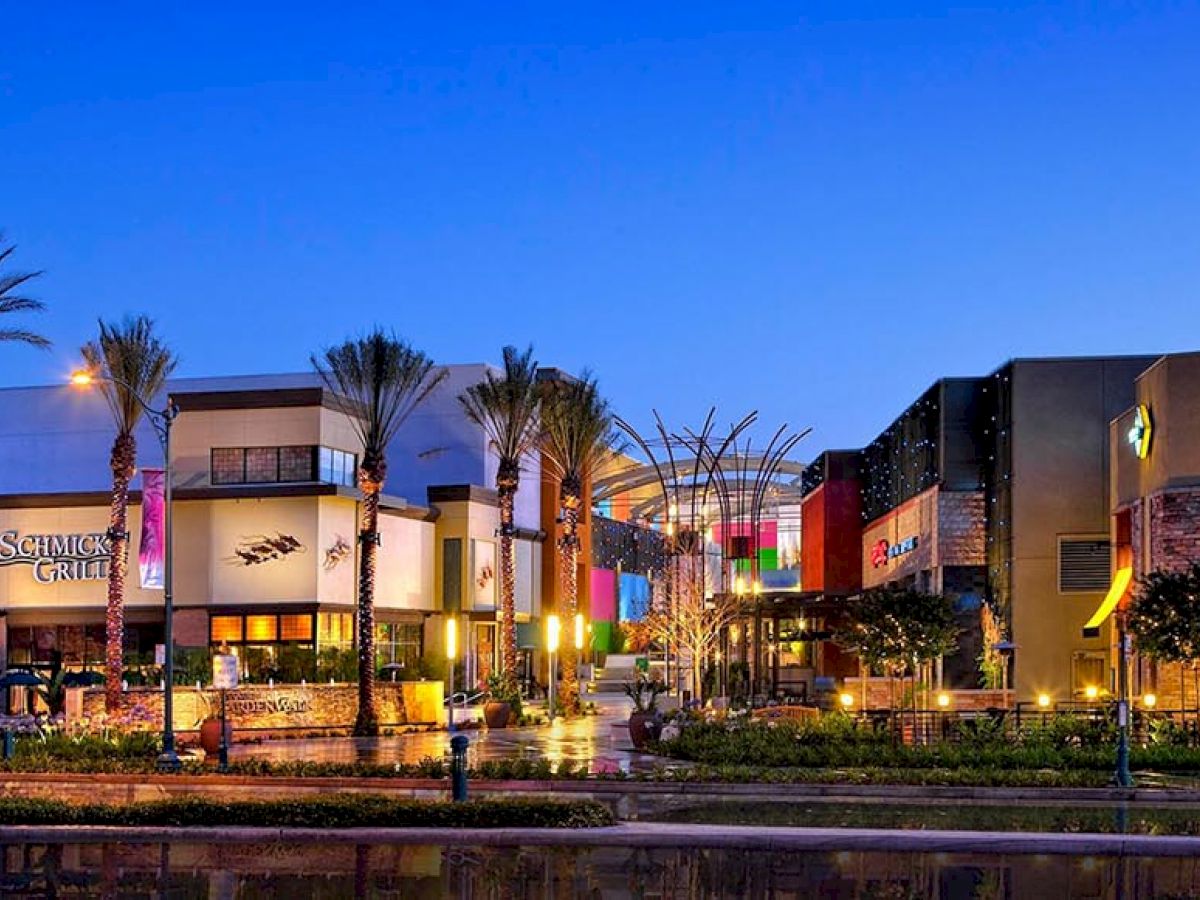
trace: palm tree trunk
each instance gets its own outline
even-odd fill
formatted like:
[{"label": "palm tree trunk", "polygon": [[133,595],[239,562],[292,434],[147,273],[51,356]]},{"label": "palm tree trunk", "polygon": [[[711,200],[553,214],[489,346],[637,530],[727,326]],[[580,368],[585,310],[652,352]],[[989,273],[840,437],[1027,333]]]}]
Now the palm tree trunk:
[{"label": "palm tree trunk", "polygon": [[111,715],[119,710],[122,691],[124,634],[124,603],[128,561],[127,509],[129,484],[134,474],[136,459],[136,441],[132,434],[120,433],[114,442],[111,453],[110,462],[113,477],[108,535],[109,545],[109,561],[106,617],[105,696],[106,709]]},{"label": "palm tree trunk", "polygon": [[374,599],[378,544],[378,514],[382,479],[369,472],[365,464],[359,481],[363,493],[360,542],[360,560],[358,602],[358,708],[354,731],[356,736],[373,736],[378,734],[379,728],[376,698],[376,677]]},{"label": "palm tree trunk", "polygon": [[563,604],[561,612],[563,637],[560,641],[560,655],[561,687],[559,695],[562,704],[569,712],[578,706],[577,652],[574,643],[574,621],[578,606],[577,568],[579,549],[578,527],[580,498],[578,493],[564,487],[562,494],[562,538],[560,542],[561,581]]},{"label": "palm tree trunk", "polygon": [[503,484],[499,488],[500,535],[501,669],[505,680],[515,686],[518,679],[518,667],[515,610],[514,508],[515,504],[515,488]]}]

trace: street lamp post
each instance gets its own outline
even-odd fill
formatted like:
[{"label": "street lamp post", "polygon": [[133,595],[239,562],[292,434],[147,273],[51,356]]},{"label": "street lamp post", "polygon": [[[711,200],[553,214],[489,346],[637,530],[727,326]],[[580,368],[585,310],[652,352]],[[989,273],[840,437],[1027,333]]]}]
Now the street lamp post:
[{"label": "street lamp post", "polygon": [[87,387],[99,381],[106,381],[126,389],[144,410],[160,442],[164,458],[164,562],[163,566],[164,590],[164,682],[162,750],[156,764],[161,772],[176,772],[182,767],[177,753],[173,721],[173,692],[174,670],[173,647],[173,466],[171,454],[171,438],[172,426],[178,415],[178,408],[169,394],[162,410],[156,409],[127,382],[111,375],[100,376],[82,370],[72,374],[71,380],[76,386]]},{"label": "street lamp post", "polygon": [[445,642],[445,649],[449,672],[449,682],[448,731],[455,731],[454,710],[455,665],[457,654],[457,623],[455,618],[452,616],[446,619]]},{"label": "street lamp post", "polygon": [[551,613],[547,618],[546,629],[547,649],[549,657],[548,702],[548,720],[552,723],[555,717],[555,670],[556,654],[559,647],[561,624],[559,616]]},{"label": "street lamp post", "polygon": [[1118,735],[1115,780],[1117,786],[1126,788],[1134,786],[1130,769],[1129,748],[1130,706],[1129,701],[1128,656],[1129,649],[1128,612],[1123,606],[1116,612],[1116,621],[1118,632],[1118,662],[1117,685],[1118,690],[1117,713]]}]

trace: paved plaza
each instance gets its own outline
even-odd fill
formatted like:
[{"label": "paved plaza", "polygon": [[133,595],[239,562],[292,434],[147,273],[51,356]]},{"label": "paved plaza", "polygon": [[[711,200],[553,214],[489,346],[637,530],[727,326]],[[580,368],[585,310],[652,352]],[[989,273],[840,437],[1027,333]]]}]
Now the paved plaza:
[{"label": "paved plaza", "polygon": [[[469,762],[473,765],[487,761],[522,758],[547,760],[556,765],[562,761],[587,765],[590,772],[648,770],[662,764],[661,758],[633,751],[621,729],[629,714],[628,702],[623,696],[601,695],[589,698],[599,707],[599,715],[557,720],[551,725],[493,730],[474,728],[463,731],[470,739]],[[376,764],[415,763],[426,757],[439,758],[449,755],[449,735],[445,730],[366,738],[338,737],[268,740],[257,743],[235,743],[230,753],[232,759],[263,759],[281,761],[360,762]]]}]

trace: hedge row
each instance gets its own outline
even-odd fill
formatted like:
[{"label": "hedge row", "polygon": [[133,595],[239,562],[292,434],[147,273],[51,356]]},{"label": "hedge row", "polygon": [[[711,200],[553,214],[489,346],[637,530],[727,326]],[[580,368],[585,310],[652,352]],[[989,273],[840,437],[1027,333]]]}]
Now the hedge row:
[{"label": "hedge row", "polygon": [[338,829],[359,827],[530,828],[587,828],[614,825],[615,819],[608,807],[593,801],[562,802],[538,799],[509,798],[458,803],[387,798],[380,796],[347,794],[335,796],[265,801],[218,801],[194,796],[124,805],[80,804],[41,798],[0,797],[0,825],[84,825],[186,827],[225,827],[240,826]]}]

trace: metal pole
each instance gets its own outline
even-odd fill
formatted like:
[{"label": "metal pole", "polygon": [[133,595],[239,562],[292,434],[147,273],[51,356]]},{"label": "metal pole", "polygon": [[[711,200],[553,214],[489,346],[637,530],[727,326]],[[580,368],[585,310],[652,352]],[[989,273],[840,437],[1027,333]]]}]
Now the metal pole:
[{"label": "metal pole", "polygon": [[1120,610],[1117,615],[1118,637],[1118,696],[1117,711],[1118,737],[1115,780],[1117,786],[1126,788],[1134,786],[1129,763],[1129,693],[1127,657],[1128,644],[1127,617],[1125,610]]},{"label": "metal pole", "polygon": [[449,660],[449,683],[448,726],[448,731],[455,731],[454,710],[454,694],[455,672],[455,659],[452,655]]},{"label": "metal pole", "polygon": [[171,428],[177,413],[173,400],[168,397],[166,408],[161,414],[163,426],[162,441],[164,452],[164,539],[165,543],[164,564],[164,605],[165,680],[163,705],[164,719],[162,742],[162,751],[157,762],[160,771],[179,771],[181,765],[176,749],[173,721],[173,691],[174,671],[173,648],[173,483],[173,465],[171,455]]},{"label": "metal pole", "polygon": [[223,688],[220,693],[221,700],[220,725],[220,737],[218,763],[218,771],[224,773],[228,771],[229,755],[227,728],[228,730],[226,707],[226,697],[227,691]]}]

